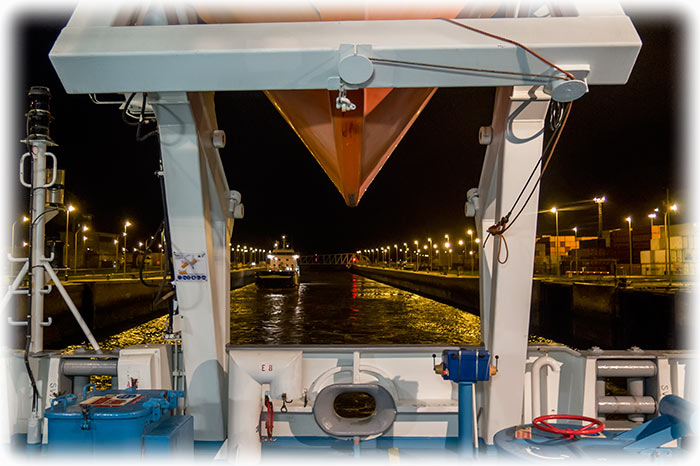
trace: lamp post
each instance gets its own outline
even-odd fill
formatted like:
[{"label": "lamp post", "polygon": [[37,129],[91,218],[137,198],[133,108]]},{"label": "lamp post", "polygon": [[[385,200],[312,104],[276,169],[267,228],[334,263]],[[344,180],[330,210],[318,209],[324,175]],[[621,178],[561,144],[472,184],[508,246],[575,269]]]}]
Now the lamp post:
[{"label": "lamp post", "polygon": [[432,261],[433,249],[432,240],[431,238],[427,238],[427,239],[429,243],[429,269],[431,273],[432,271]]},{"label": "lamp post", "polygon": [[632,233],[631,220],[632,222],[631,216],[629,216],[624,219],[627,221],[628,225],[629,247],[629,275],[632,275],[633,249],[632,251]]},{"label": "lamp post", "polygon": [[396,256],[396,265],[398,268],[399,257],[399,253],[398,246],[399,245],[395,244],[394,245]]},{"label": "lamp post", "polygon": [[132,225],[127,219],[124,224],[124,230],[123,234],[124,242],[123,250],[124,254],[123,273],[126,274],[126,264],[127,260],[126,256],[127,246],[127,228]]},{"label": "lamp post", "polygon": [[560,270],[559,247],[559,236],[558,215],[558,211],[556,207],[554,207],[549,211],[555,214],[555,235],[556,239],[555,240],[556,262],[556,276],[560,276]]},{"label": "lamp post", "polygon": [[420,251],[419,248],[419,244],[418,240],[414,240],[414,242],[413,242],[416,247],[416,260],[414,270],[418,271],[419,270],[420,258],[420,254],[419,256]]},{"label": "lamp post", "polygon": [[[15,228],[17,223],[21,219],[16,219],[12,224],[11,229],[11,252],[14,257],[15,245]],[[21,218],[22,223],[27,223],[30,219],[25,215],[24,214]]]},{"label": "lamp post", "polygon": [[118,242],[119,244],[118,238],[115,238],[113,241],[115,248],[115,272],[118,266]]},{"label": "lamp post", "polygon": [[669,216],[670,212],[677,212],[678,208],[677,204],[668,205],[671,203],[667,200],[664,204],[665,208],[664,217],[664,221],[666,241],[666,274],[670,279],[671,273],[670,245],[670,220]]},{"label": "lamp post", "polygon": [[578,256],[578,249],[579,251],[577,236],[577,227],[573,227],[572,231],[573,229],[575,239],[574,248],[575,246],[574,252],[575,250],[575,273],[577,274],[579,269]]},{"label": "lamp post", "polygon": [[474,271],[474,264],[473,243],[473,232],[470,228],[467,232],[470,238],[470,252],[471,270],[472,274]]},{"label": "lamp post", "polygon": [[445,241],[444,245],[445,249],[446,259],[448,271],[451,270],[452,254],[451,243]]},{"label": "lamp post", "polygon": [[466,248],[465,243],[461,238],[458,242],[459,246],[463,247],[462,248],[462,259],[461,263],[463,268],[466,262]]},{"label": "lamp post", "polygon": [[433,248],[436,252],[437,250],[437,255],[438,267],[440,271],[441,256],[440,258],[440,249],[438,244],[436,242],[434,245],[433,243]]},{"label": "lamp post", "polygon": [[478,267],[479,261],[479,253],[478,246],[480,243],[480,238],[476,237],[474,241],[474,242],[477,246],[474,252],[474,256],[476,259],[476,263]]},{"label": "lamp post", "polygon": [[69,204],[66,209],[66,223],[64,247],[64,268],[68,269],[68,262],[69,234],[69,221],[70,213],[76,210],[75,207]]},{"label": "lamp post", "polygon": [[600,197],[596,197],[592,200],[597,204],[598,214],[598,238],[602,238],[603,224],[603,213],[602,209],[603,205],[606,200],[605,195]]},{"label": "lamp post", "polygon": [[74,244],[73,242],[74,250],[74,269],[76,270],[78,269],[77,264],[78,266],[77,259],[78,248],[77,237],[78,233],[82,232],[86,232],[90,229],[87,225],[83,225],[81,229],[77,229],[74,235]]},{"label": "lamp post", "polygon": [[[450,242],[449,235],[447,234],[444,235],[446,242],[445,240],[445,245],[446,253],[447,255],[447,251],[450,247]],[[451,268],[451,254],[449,255],[447,259],[448,265],[448,270],[452,269]]]}]

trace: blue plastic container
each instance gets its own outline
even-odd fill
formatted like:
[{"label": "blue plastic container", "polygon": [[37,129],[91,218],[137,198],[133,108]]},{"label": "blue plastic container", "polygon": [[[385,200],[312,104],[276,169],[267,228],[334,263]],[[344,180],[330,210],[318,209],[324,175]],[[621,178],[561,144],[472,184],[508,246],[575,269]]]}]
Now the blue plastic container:
[{"label": "blue plastic container", "polygon": [[[158,422],[161,418],[170,416],[170,411],[177,406],[177,398],[183,396],[182,392],[167,390],[107,390],[87,392],[84,388],[82,397],[67,395],[55,398],[50,408],[44,412],[48,422],[48,451],[52,454],[60,453],[111,454],[117,453],[132,456],[141,456],[143,448],[143,433],[148,424]],[[100,407],[93,405],[80,405],[81,401],[94,397],[102,397],[113,394],[113,399],[132,400],[127,404],[116,407]]]}]

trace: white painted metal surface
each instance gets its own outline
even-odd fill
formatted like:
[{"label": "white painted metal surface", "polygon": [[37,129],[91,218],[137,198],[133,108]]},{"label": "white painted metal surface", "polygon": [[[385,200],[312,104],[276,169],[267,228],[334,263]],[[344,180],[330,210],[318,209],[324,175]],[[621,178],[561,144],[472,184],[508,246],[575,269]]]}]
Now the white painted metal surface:
[{"label": "white painted metal surface", "polygon": [[206,253],[208,277],[206,281],[177,281],[178,326],[181,330],[187,389],[188,414],[193,414],[195,421],[195,439],[200,440],[222,440],[226,437],[224,415],[226,407],[225,346],[229,342],[230,324],[230,269],[228,249],[233,223],[231,196],[217,149],[213,147],[211,134],[218,129],[214,110],[213,93],[163,93],[149,96],[158,121],[173,251],[179,253]]},{"label": "white painted metal surface", "polygon": [[[217,130],[212,94],[186,91],[337,88],[342,74],[363,87],[502,86],[497,92],[492,135],[479,185],[480,207],[476,212],[480,237],[507,212],[541,153],[543,122],[550,100],[540,87],[516,85],[542,83],[541,79],[481,73],[459,73],[420,66],[406,66],[361,59],[339,62],[341,44],[362,45],[367,57],[532,73],[550,72],[549,67],[518,48],[440,20],[265,24],[186,25],[114,27],[115,19],[92,22],[90,13],[80,14],[82,5],[55,45],[50,56],[66,89],[71,93],[148,91],[159,123],[173,250],[180,252],[207,253],[209,281],[183,283],[177,288],[187,384],[189,413],[195,415],[195,436],[202,441],[225,438],[225,345],[228,341],[228,246],[232,225],[229,190],[217,151],[212,144],[212,132]],[[499,373],[479,393],[476,403],[482,409],[479,435],[489,443],[499,429],[521,423],[538,191],[506,237],[511,255],[503,265],[498,260],[497,238],[491,238],[482,254],[481,283],[482,334],[487,348],[498,358]],[[329,383],[379,383],[396,395],[399,416],[389,436],[444,436],[456,434],[456,386],[432,373],[429,354],[392,348],[388,351],[354,349],[334,352],[304,351],[301,380],[312,404],[316,393]],[[484,19],[458,21],[521,41],[562,67],[589,70],[588,84],[621,84],[627,81],[641,44],[630,20],[615,8],[592,16],[575,16],[567,17]],[[561,387],[583,387],[559,396],[559,410],[587,411],[591,397],[589,359],[571,353],[552,354],[553,358],[561,357]],[[321,431],[302,416],[295,420],[293,414],[310,414],[310,407],[293,406],[277,423],[280,435]],[[244,419],[260,413],[260,383],[242,378],[242,394],[257,391],[258,402],[241,408],[249,410]],[[229,459],[242,452],[229,441]],[[675,380],[682,380],[681,365],[675,364]]]},{"label": "white painted metal surface", "polygon": [[[557,414],[559,389],[560,368],[562,364],[546,354],[532,361],[529,372],[526,376],[526,382],[525,386],[527,387],[527,377],[529,374],[531,381],[531,412],[529,416],[525,414],[524,419],[529,420],[544,415]],[[544,384],[541,382],[544,378]]]},{"label": "white painted metal surface", "polygon": [[[240,424],[246,434],[230,427],[228,459],[232,461],[252,462],[258,460],[259,437],[265,430],[262,402],[265,380],[269,382],[275,408],[273,437],[327,437],[314,420],[313,409],[317,393],[331,384],[379,384],[388,391],[395,400],[397,414],[395,424],[383,435],[389,437],[417,437],[440,438],[457,436],[457,385],[435,374],[432,367],[432,355],[450,347],[430,347],[416,345],[406,347],[280,346],[268,350],[263,347],[230,347],[230,407],[235,397],[236,408],[229,411],[229,426]],[[618,358],[622,351],[586,352],[580,353],[565,347],[532,346],[527,348],[527,366],[522,369],[530,375],[541,367],[542,406],[538,408],[532,396],[520,400],[526,415],[513,424],[529,423],[541,408],[541,413],[586,414],[583,392],[588,385],[595,386],[596,374],[584,376],[586,363],[591,362],[594,366],[599,358]],[[280,361],[286,370],[288,361],[300,362],[289,382],[306,394],[306,407],[303,398],[295,398],[287,407],[288,413],[280,413],[281,406],[279,380],[290,376],[287,370],[284,375],[261,371],[262,361]],[[658,364],[682,365],[688,363],[689,352],[642,352],[640,357],[654,361]],[[667,393],[683,394],[683,382],[677,377],[671,379]],[[486,399],[478,395],[475,401],[476,411],[484,415]],[[658,376],[649,380],[651,385],[665,384],[661,370]],[[532,380],[528,377],[522,390],[531,394]],[[246,419],[258,418],[258,424],[251,426],[249,422],[241,422],[242,417]],[[256,448],[252,456],[242,455],[252,447]]]},{"label": "white painted metal surface", "polygon": [[170,351],[167,345],[134,345],[120,350],[117,368],[118,388],[123,389],[133,386],[132,380],[136,380],[138,389],[163,389],[168,390],[172,389],[172,370],[168,355]]},{"label": "white painted metal surface", "polygon": [[[70,25],[63,30],[49,55],[68,93],[98,93],[142,91],[259,90],[289,89],[338,89],[340,72],[341,44],[370,45],[370,59],[386,59],[453,66],[540,74],[552,71],[547,65],[513,45],[467,30],[444,20],[426,20],[317,22],[307,23],[264,23],[117,27]],[[623,15],[604,16],[529,18],[465,19],[457,21],[524,43],[560,67],[590,65],[589,84],[622,84],[626,82],[642,44],[629,19]],[[375,63],[373,73],[360,87],[387,88],[398,87],[505,86],[544,82],[540,79],[484,73],[447,71],[416,66]]]},{"label": "white painted metal surface", "polygon": [[229,384],[228,413],[228,460],[244,464],[258,463],[261,459],[261,441],[260,416],[264,398],[263,384],[269,385],[269,397],[275,399],[286,398],[292,400],[302,397],[302,352],[297,350],[284,351],[262,350],[238,351],[233,350],[228,352]]},{"label": "white painted metal surface", "polygon": [[[32,354],[43,350],[43,332],[44,296],[42,292],[46,283],[46,273],[42,262],[45,250],[45,240],[44,236],[47,219],[45,214],[46,208],[46,182],[47,176],[46,158],[47,142],[33,139],[30,143],[33,172],[32,177],[32,187],[33,193],[32,198],[31,224],[32,240],[30,252],[31,274],[31,341],[29,349]],[[54,166],[54,172],[56,172],[56,158],[53,156]]]},{"label": "white painted metal surface", "polygon": [[[540,88],[516,87],[497,89],[492,127],[494,137],[487,149],[479,185],[480,208],[475,212],[478,236],[485,239],[480,262],[480,286],[482,338],[493,359],[497,358],[498,374],[482,386],[487,405],[480,420],[482,437],[490,444],[494,434],[506,427],[518,424],[522,414],[525,351],[527,347],[534,254],[539,193],[539,186],[535,186],[536,177],[526,182],[541,155],[545,116],[549,105],[549,98]],[[515,207],[513,216],[521,209],[528,194],[534,189],[534,194],[518,219],[513,218],[503,239],[507,245],[497,236],[490,237],[486,230],[509,213],[524,185],[526,194]]]}]

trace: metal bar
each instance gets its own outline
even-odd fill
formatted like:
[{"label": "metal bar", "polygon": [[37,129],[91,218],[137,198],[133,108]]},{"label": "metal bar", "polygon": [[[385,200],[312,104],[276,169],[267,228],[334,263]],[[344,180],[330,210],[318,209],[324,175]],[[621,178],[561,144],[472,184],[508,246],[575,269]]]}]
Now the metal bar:
[{"label": "metal bar", "polygon": [[73,393],[81,393],[82,389],[87,385],[90,383],[89,380],[89,376],[82,375],[78,376],[78,375],[73,378]]},{"label": "metal bar", "polygon": [[597,399],[598,414],[652,414],[656,412],[656,402],[653,397],[647,396],[604,396]]},{"label": "metal bar", "polygon": [[[475,221],[481,238],[485,238],[480,255],[480,309],[482,336],[487,350],[500,360],[498,374],[479,387],[484,390],[484,405],[480,423],[480,434],[488,445],[493,444],[493,437],[498,431],[521,422],[524,396],[525,365],[532,285],[532,265],[534,261],[539,189],[535,179],[527,180],[528,175],[542,155],[544,121],[549,105],[549,97],[541,90],[528,87],[497,88],[492,124],[493,138],[486,151],[478,190],[480,207],[476,211]],[[522,212],[516,223],[511,223],[504,239],[497,236],[488,237],[488,229],[508,214],[510,209]],[[523,199],[516,207],[512,206],[524,185],[533,198],[525,205]],[[506,258],[506,248],[498,245],[503,239],[512,253]]]},{"label": "metal bar", "polygon": [[117,376],[117,368],[118,360],[116,359],[103,360],[81,359],[66,359],[62,361],[61,369],[64,375],[69,376],[80,376],[103,375]]},{"label": "metal bar", "polygon": [[473,407],[473,393],[474,384],[469,382],[458,382],[458,452],[460,456],[466,457],[474,455],[474,429],[473,420],[474,416]]},{"label": "metal bar", "polygon": [[72,300],[48,261],[43,262],[43,266],[66,303],[74,317],[78,323],[86,337],[95,351],[99,353],[102,352],[98,344],[84,320]]},{"label": "metal bar", "polygon": [[[632,396],[639,397],[644,396],[644,378],[638,377],[627,378],[628,393]],[[644,422],[644,415],[633,414],[628,416],[628,420],[635,422]]]},{"label": "metal bar", "polygon": [[598,377],[651,377],[656,375],[657,371],[656,364],[650,360],[611,360],[599,359],[597,362],[597,373]]},{"label": "metal bar", "polygon": [[[277,89],[328,89],[330,79],[337,79],[341,44],[370,44],[372,58],[540,74],[549,71],[548,65],[512,45],[464,29],[439,19],[423,20],[305,22],[278,24],[264,23],[115,27],[79,27],[70,25],[63,30],[49,55],[67,93],[103,93],[141,91],[262,90]],[[622,84],[627,81],[642,44],[629,18],[622,15],[594,17],[461,19],[457,21],[521,42],[559,66],[588,65],[590,69],[589,84]],[[457,87],[529,85],[535,83],[533,78],[383,64],[375,64],[371,77],[360,86],[376,88],[397,87]]]},{"label": "metal bar", "polygon": [[7,293],[3,297],[0,303],[0,310],[3,310],[10,300],[16,290],[17,290],[28,270],[28,261],[25,261],[19,273],[15,278],[13,282],[9,288]]},{"label": "metal bar", "polygon": [[33,192],[32,199],[31,228],[32,234],[30,251],[31,271],[31,306],[30,313],[31,337],[29,349],[31,353],[37,353],[43,351],[43,330],[44,296],[42,292],[46,281],[45,270],[42,266],[45,248],[45,230],[46,218],[44,214],[46,207],[46,152],[47,142],[40,140],[31,140],[32,169],[32,184]]}]

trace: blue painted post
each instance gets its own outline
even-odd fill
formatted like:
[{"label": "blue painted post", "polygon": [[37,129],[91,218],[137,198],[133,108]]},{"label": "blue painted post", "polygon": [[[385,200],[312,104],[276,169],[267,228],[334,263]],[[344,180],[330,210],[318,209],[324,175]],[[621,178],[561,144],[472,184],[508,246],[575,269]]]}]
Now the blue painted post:
[{"label": "blue painted post", "polygon": [[473,445],[473,410],[472,399],[473,383],[469,382],[458,382],[458,454],[461,456],[471,456],[474,454]]}]

